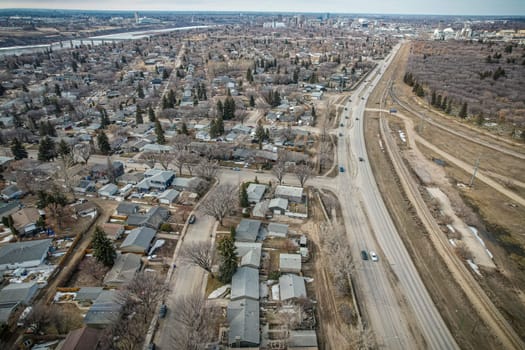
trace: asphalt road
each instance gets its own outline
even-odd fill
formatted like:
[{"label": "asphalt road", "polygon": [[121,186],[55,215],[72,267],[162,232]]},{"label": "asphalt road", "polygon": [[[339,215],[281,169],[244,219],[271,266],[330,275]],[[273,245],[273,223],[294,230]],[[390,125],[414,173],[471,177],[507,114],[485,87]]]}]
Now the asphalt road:
[{"label": "asphalt road", "polygon": [[[433,349],[458,349],[457,345],[431,299],[417,272],[388,212],[376,184],[367,156],[364,136],[363,121],[366,102],[370,93],[381,77],[373,72],[371,82],[357,90],[352,100],[346,106],[349,119],[341,119],[344,125],[341,129],[343,136],[339,138],[338,157],[340,164],[345,167],[345,172],[339,174],[338,179],[339,188],[348,190],[336,192],[339,197],[352,250],[356,265],[358,288],[366,306],[366,318],[375,334],[379,346],[391,349],[415,349],[423,345],[415,343],[412,332],[419,332],[424,339],[426,348]],[[379,262],[366,261],[360,260],[360,250],[381,252]],[[415,318],[412,323],[418,329],[409,329],[409,318]],[[383,64],[379,64],[378,71],[384,71]],[[396,277],[389,276],[389,269]],[[407,308],[402,307],[403,303],[407,304]],[[379,142],[374,139],[367,142]]]}]

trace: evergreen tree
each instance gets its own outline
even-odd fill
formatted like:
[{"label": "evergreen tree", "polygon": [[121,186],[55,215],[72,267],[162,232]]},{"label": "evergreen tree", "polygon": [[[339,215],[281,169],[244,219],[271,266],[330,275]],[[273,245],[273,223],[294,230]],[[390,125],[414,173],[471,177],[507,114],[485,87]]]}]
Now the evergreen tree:
[{"label": "evergreen tree", "polygon": [[439,107],[443,110],[446,110],[447,106],[447,101],[448,97],[446,95],[443,99],[443,102],[441,106]]},{"label": "evergreen tree", "polygon": [[55,92],[56,96],[61,97],[61,90],[59,85],[57,84],[55,84],[54,89],[55,87]]},{"label": "evergreen tree", "polygon": [[106,266],[111,266],[114,264],[116,257],[116,252],[113,244],[106,234],[101,228],[97,226],[92,240],[93,256],[100,262]]},{"label": "evergreen tree", "polygon": [[159,120],[157,119],[155,122],[155,132],[157,136],[157,143],[161,145],[165,144],[166,140],[165,141],[164,131],[161,124]]},{"label": "evergreen tree", "polygon": [[110,153],[111,149],[110,143],[108,138],[104,131],[100,130],[98,134],[97,135],[97,143],[100,153],[107,155]]},{"label": "evergreen tree", "polygon": [[436,92],[434,91],[432,91],[431,100],[431,105],[434,106],[436,105]]},{"label": "evergreen tree", "polygon": [[0,97],[4,95],[5,93],[5,89],[1,83],[0,85]]},{"label": "evergreen tree", "polygon": [[246,208],[249,206],[249,203],[247,191],[247,187],[248,183],[244,183],[241,185],[240,192],[240,199],[239,197],[240,205],[241,207]]},{"label": "evergreen tree", "polygon": [[38,153],[38,160],[42,161],[44,162],[53,160],[56,156],[55,145],[54,141],[47,136],[46,136],[40,140],[39,148]]},{"label": "evergreen tree", "polygon": [[58,145],[57,153],[59,157],[64,157],[70,154],[71,154],[71,149],[67,142],[63,139],[61,139]]},{"label": "evergreen tree", "polygon": [[181,128],[181,134],[188,135],[189,133],[187,126],[188,125],[184,122],[183,121]]},{"label": "evergreen tree", "polygon": [[225,134],[224,133],[224,123],[222,118],[220,117],[218,117],[215,122],[218,134],[219,135]]},{"label": "evergreen tree", "polygon": [[460,118],[465,119],[467,117],[468,107],[467,102],[464,102],[458,115]]},{"label": "evergreen tree", "polygon": [[448,104],[445,111],[447,114],[451,114],[452,110],[452,101],[450,100],[448,100]]},{"label": "evergreen tree", "polygon": [[143,85],[139,83],[137,87],[137,96],[142,99],[145,97],[144,91],[142,86]]},{"label": "evergreen tree", "polygon": [[440,106],[441,108],[442,102],[442,95],[438,95],[436,101],[437,102],[433,105],[439,108]]},{"label": "evergreen tree", "polygon": [[142,124],[144,123],[143,119],[142,112],[139,106],[137,104],[136,109],[136,123],[137,125]]},{"label": "evergreen tree", "polygon": [[219,280],[223,283],[230,283],[233,276],[237,269],[237,254],[236,249],[233,238],[229,237],[226,237],[219,241],[217,247],[220,257],[221,263],[219,269]]},{"label": "evergreen tree", "polygon": [[106,109],[102,108],[100,111],[101,117],[101,128],[104,129],[110,124],[110,120],[107,113]]},{"label": "evergreen tree", "polygon": [[253,107],[251,108],[255,107],[255,100],[253,95],[250,95],[250,98],[249,103],[250,107]]},{"label": "evergreen tree", "polygon": [[246,80],[250,83],[252,83],[254,79],[253,78],[252,72],[251,68],[248,68],[246,76]]},{"label": "evergreen tree", "polygon": [[166,69],[164,69],[162,75],[162,79],[165,80],[169,78],[169,74]]},{"label": "evergreen tree", "polygon": [[27,151],[21,142],[16,137],[12,140],[11,147],[11,151],[16,161],[17,160],[24,159],[24,158],[28,158],[28,154]]},{"label": "evergreen tree", "polygon": [[149,121],[151,122],[155,122],[156,120],[155,112],[154,111],[151,105],[150,105],[148,109],[148,113]]},{"label": "evergreen tree", "polygon": [[216,109],[217,107],[217,116],[219,117],[223,117],[224,115],[224,109],[222,101],[219,99],[217,102]]},{"label": "evergreen tree", "polygon": [[210,129],[209,134],[212,139],[216,138],[219,135],[215,119],[213,119],[210,123]]}]

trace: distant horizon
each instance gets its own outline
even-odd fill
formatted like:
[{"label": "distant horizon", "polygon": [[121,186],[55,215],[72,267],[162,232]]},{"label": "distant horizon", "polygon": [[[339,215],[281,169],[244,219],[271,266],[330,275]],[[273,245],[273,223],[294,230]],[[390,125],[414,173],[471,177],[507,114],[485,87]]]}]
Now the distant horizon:
[{"label": "distant horizon", "polygon": [[299,14],[320,15],[328,14],[333,15],[349,15],[392,16],[406,16],[415,17],[419,16],[438,17],[473,17],[496,18],[525,18],[525,14],[520,15],[512,14],[497,14],[493,15],[485,14],[461,14],[451,13],[447,14],[441,13],[392,13],[370,12],[341,12],[319,11],[289,11],[249,10],[245,11],[235,10],[165,10],[147,9],[143,10],[137,9],[96,9],[74,8],[15,8],[4,8],[0,7],[0,13],[10,11],[29,11],[33,10],[37,11],[92,12],[123,13],[151,13],[160,14],[164,13],[197,14],[234,14],[239,15],[250,14],[291,15]]},{"label": "distant horizon", "polygon": [[242,0],[229,0],[218,3],[214,0],[194,0],[186,2],[173,2],[169,0],[158,0],[154,1],[146,0],[90,0],[86,1],[72,0],[50,0],[46,1],[34,0],[0,0],[0,10],[17,10],[98,11],[109,12],[113,11],[134,12],[185,12],[196,13],[205,12],[234,13],[284,13],[288,14],[299,13],[311,13],[391,15],[430,16],[444,16],[525,17],[525,1],[519,0],[484,1],[460,0],[443,0],[439,2],[424,2],[420,0],[399,0],[395,2],[388,0],[369,0],[365,2],[354,0],[326,0],[321,3],[311,0],[265,0],[263,5]]}]

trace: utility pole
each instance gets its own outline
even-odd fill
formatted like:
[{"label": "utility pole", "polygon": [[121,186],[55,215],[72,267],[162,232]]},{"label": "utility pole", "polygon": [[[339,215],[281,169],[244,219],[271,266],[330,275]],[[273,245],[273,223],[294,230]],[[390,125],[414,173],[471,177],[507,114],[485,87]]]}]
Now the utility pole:
[{"label": "utility pole", "polygon": [[479,167],[479,166],[481,155],[477,158],[474,169],[470,182],[469,187],[472,187],[473,185],[474,180]]}]

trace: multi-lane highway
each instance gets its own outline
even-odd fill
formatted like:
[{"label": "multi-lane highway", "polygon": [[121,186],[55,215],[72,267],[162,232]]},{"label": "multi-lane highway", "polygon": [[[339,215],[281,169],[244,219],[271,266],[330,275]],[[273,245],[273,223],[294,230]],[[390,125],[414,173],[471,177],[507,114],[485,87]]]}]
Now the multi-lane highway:
[{"label": "multi-lane highway", "polygon": [[[368,96],[379,80],[381,73],[390,62],[391,56],[376,68],[378,74],[372,73],[372,78],[370,83],[357,89],[352,100],[347,103],[342,120],[343,125],[338,145],[338,161],[347,171],[339,174],[338,183],[341,190],[337,192],[340,200],[349,239],[354,257],[359,257],[361,250],[381,252],[379,262],[359,261],[356,265],[358,288],[366,306],[366,316],[380,346],[390,349],[403,349],[424,347],[434,349],[453,349],[458,348],[455,341],[437,310],[419,276],[400,238],[376,185],[373,174],[368,162],[364,137],[364,111]],[[422,337],[423,345],[418,337]]]}]

